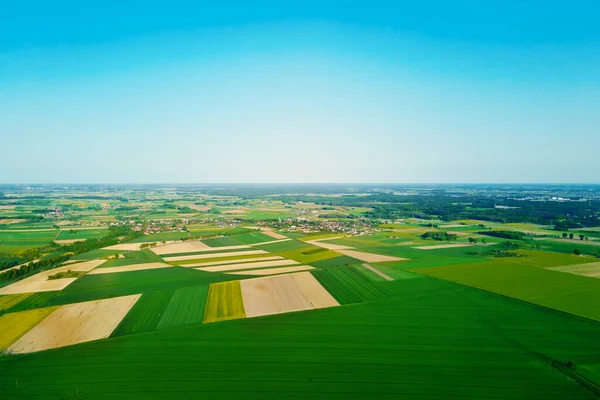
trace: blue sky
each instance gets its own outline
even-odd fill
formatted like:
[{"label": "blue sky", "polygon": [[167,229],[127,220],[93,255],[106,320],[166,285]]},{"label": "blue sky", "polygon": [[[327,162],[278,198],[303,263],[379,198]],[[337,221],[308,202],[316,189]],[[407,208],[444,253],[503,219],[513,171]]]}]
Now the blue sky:
[{"label": "blue sky", "polygon": [[392,183],[439,182],[564,182],[599,183],[600,115],[600,3],[592,1],[504,1],[335,2],[319,1],[285,2],[141,2],[22,1],[3,6],[0,16],[0,183],[88,182],[92,183],[317,182],[388,182]]}]

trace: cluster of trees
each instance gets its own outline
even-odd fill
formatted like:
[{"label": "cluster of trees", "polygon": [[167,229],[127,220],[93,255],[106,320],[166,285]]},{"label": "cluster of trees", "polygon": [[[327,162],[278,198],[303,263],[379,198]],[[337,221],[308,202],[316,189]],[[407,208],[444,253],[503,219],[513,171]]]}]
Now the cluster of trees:
[{"label": "cluster of trees", "polygon": [[39,261],[26,264],[17,269],[7,270],[0,274],[0,281],[8,281],[17,279],[35,271],[39,271],[52,268],[69,259],[74,255],[81,254],[93,250],[119,243],[119,241],[129,241],[144,234],[142,233],[133,231],[129,225],[122,226],[111,226],[108,231],[107,235],[98,239],[91,239],[66,245],[59,245],[53,244],[47,247],[40,249],[35,249],[30,255],[42,256],[42,254],[51,253],[51,254],[41,258]]},{"label": "cluster of trees", "polygon": [[[140,249],[144,249],[151,248],[157,246],[158,243],[156,242],[152,242],[150,243],[144,243],[140,245]],[[164,243],[165,243],[165,241],[161,242]]]},{"label": "cluster of trees", "polygon": [[[478,240],[475,238],[469,237],[468,239],[469,243],[473,244],[477,244]],[[488,243],[487,242],[487,241],[484,237],[482,240],[481,238],[481,243],[484,244]]]},{"label": "cluster of trees", "polygon": [[[566,234],[568,233],[564,232],[562,234],[562,238],[565,239],[568,237],[569,239],[573,240],[575,236],[573,233]],[[579,234],[578,236],[580,241],[588,241],[589,239],[588,237],[582,234]]]},{"label": "cluster of trees", "polygon": [[423,233],[420,238],[427,239],[431,239],[439,241],[449,241],[454,240],[458,237],[457,236],[456,234],[452,234],[448,232],[442,231],[428,231],[430,232]]},{"label": "cluster of trees", "polygon": [[[467,219],[473,219],[504,223],[511,222],[520,223],[527,222],[545,225],[555,225],[560,230],[589,226],[596,226],[600,224],[600,201],[594,200],[587,202],[572,201],[568,202],[521,200],[510,199],[506,196],[490,195],[486,193],[465,193],[447,192],[443,190],[431,190],[426,193],[413,195],[397,196],[391,193],[373,193],[368,196],[347,195],[338,197],[324,196],[292,195],[286,195],[279,197],[285,202],[292,203],[297,201],[314,202],[321,205],[371,207],[371,211],[365,213],[365,217],[380,219],[416,218],[427,219],[440,219],[444,221]],[[495,208],[498,204],[510,208]]]},{"label": "cluster of trees", "polygon": [[525,238],[526,234],[522,232],[515,231],[497,230],[491,230],[487,231],[483,231],[477,232],[479,234],[496,237],[514,240],[522,240]]}]

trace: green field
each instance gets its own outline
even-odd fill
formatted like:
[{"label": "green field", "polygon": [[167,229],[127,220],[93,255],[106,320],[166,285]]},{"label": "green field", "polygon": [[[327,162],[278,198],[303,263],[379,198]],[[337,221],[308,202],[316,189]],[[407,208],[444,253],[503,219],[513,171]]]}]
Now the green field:
[{"label": "green field", "polygon": [[[68,187],[35,191],[15,185],[1,192],[0,205],[18,203],[18,208],[0,207],[0,216],[26,214],[33,220],[0,228],[0,263],[4,268],[33,259],[53,259],[38,269],[59,267],[67,260],[105,260],[97,269],[167,261],[172,267],[105,274],[81,272],[64,290],[0,296],[0,348],[6,348],[58,307],[96,300],[112,300],[69,309],[82,309],[76,329],[85,329],[85,307],[113,307],[121,296],[134,295],[116,329],[90,341],[28,354],[0,354],[0,398],[15,399],[257,399],[563,400],[595,399],[600,393],[600,279],[555,271],[547,268],[596,262],[600,247],[577,239],[566,243],[549,240],[562,234],[553,225],[570,233],[587,232],[592,240],[597,233],[582,227],[592,225],[600,203],[578,201],[597,192],[587,187],[577,189],[577,202],[525,200],[548,197],[546,187],[514,189],[503,185],[484,189],[485,195],[477,195],[477,186],[374,187],[359,185],[338,190],[334,184],[310,186],[294,185],[276,192],[271,185],[228,186],[192,184],[174,188],[169,185],[125,187],[93,186],[84,190]],[[270,279],[250,272],[272,273],[278,265],[228,271],[202,271],[185,265],[215,261],[248,260],[276,256],[314,267],[311,271]],[[196,238],[213,248],[158,256],[151,250],[104,250],[112,244],[160,242]],[[367,263],[387,277],[378,274],[362,261],[307,242],[315,239],[352,247],[357,251],[399,257],[402,261]],[[484,236],[493,245],[437,249],[418,249],[423,246],[465,243],[484,229],[528,232],[521,240]],[[428,232],[457,232],[456,240],[438,241],[420,236]],[[48,245],[53,241],[104,237],[108,239],[67,246]],[[0,289],[34,273],[5,273]],[[53,339],[69,332],[70,315],[51,333]],[[291,240],[279,241],[259,229],[281,232]],[[175,256],[210,257],[169,262]],[[496,208],[494,204],[514,204],[520,199],[515,207]],[[242,245],[248,248],[231,250],[224,247]],[[265,250],[264,254],[247,254],[254,250]],[[61,283],[39,281],[39,286]],[[229,251],[240,254],[220,258]],[[25,290],[38,290],[37,283]]]},{"label": "green field", "polygon": [[196,323],[201,323],[203,319],[205,306],[208,290],[208,285],[180,288],[175,291],[158,325],[158,328],[166,328],[180,325],[184,325]]},{"label": "green field", "polygon": [[[123,398],[172,398],[176,396],[210,396],[214,398],[324,398],[515,399],[594,399],[593,394],[552,367],[551,360],[572,360],[580,365],[600,358],[600,325],[560,314],[542,311],[535,307],[441,281],[433,281],[403,298],[299,313],[192,326],[119,337],[31,355],[0,358],[0,382],[6,396],[58,398],[75,396]],[[46,369],[49,364],[56,373],[30,373]],[[570,328],[568,336],[563,333],[566,326]]]},{"label": "green field", "polygon": [[311,272],[315,277],[340,304],[350,304],[387,299],[388,295],[373,283],[366,275],[351,267],[337,267],[324,270],[315,271]]},{"label": "green field", "polygon": [[155,330],[162,318],[168,306],[170,301],[173,296],[174,290],[162,290],[144,293],[136,303],[132,309],[113,332],[111,336],[119,336],[129,334],[147,332]]},{"label": "green field", "polygon": [[556,271],[499,261],[490,261],[486,262],[417,269],[414,272],[440,278],[507,296],[580,316],[600,321],[600,280]]}]

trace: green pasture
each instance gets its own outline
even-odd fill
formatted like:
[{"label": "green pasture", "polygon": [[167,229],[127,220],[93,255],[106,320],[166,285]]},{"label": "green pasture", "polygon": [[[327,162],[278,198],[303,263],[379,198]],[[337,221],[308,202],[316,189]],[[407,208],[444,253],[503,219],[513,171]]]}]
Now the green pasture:
[{"label": "green pasture", "polygon": [[600,324],[545,310],[520,302],[432,278],[389,283],[397,287],[394,298],[382,301],[257,318],[185,326],[117,337],[44,352],[12,357],[0,357],[0,386],[6,398],[97,398],[128,399],[135,398],[170,399],[176,397],[295,399],[317,398],[328,399],[402,398],[407,399],[499,399],[514,400],[537,399],[595,399],[594,394],[552,367],[553,360],[569,360],[578,365],[596,365],[600,359]]}]

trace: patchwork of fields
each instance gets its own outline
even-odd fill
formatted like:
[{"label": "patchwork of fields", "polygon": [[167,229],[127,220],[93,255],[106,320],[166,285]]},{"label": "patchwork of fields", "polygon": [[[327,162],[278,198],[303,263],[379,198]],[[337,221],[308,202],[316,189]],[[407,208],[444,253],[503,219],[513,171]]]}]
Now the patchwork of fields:
[{"label": "patchwork of fields", "polygon": [[[520,250],[513,257],[495,258],[484,252],[492,249],[467,242],[469,226],[450,224],[445,228],[467,232],[451,244],[423,240],[423,228],[393,228],[362,237],[286,235],[271,230],[245,229],[234,235],[195,239],[191,234],[210,232],[206,226],[186,233],[186,241],[177,241],[173,236],[146,249],[149,240],[138,240],[80,254],[77,262],[34,274],[0,289],[0,387],[10,397],[76,398],[80,397],[135,398],[211,397],[218,398],[287,398],[552,399],[592,399],[595,395],[576,376],[557,367],[571,361],[584,376],[593,377],[600,360],[600,283],[597,264],[591,258],[547,251]],[[35,373],[52,365],[56,372]]]}]

